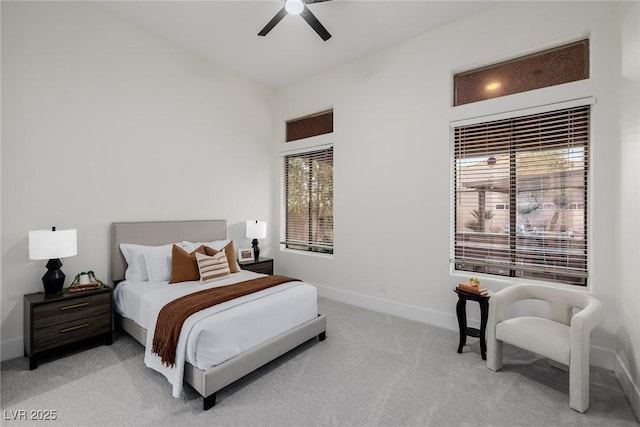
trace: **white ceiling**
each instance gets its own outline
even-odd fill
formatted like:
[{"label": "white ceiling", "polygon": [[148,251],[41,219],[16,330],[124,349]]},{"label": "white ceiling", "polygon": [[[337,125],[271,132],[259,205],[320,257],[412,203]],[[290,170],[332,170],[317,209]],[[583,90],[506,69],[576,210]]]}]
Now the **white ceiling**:
[{"label": "white ceiling", "polygon": [[496,1],[398,1],[336,0],[313,4],[308,7],[333,36],[325,43],[300,16],[288,15],[265,37],[258,37],[258,33],[283,5],[281,0],[248,1],[244,0],[226,1],[177,1],[118,1],[100,2],[101,6],[157,34],[213,63],[218,64],[272,87],[284,86],[365,54],[371,53],[439,26],[459,19],[496,4]]}]

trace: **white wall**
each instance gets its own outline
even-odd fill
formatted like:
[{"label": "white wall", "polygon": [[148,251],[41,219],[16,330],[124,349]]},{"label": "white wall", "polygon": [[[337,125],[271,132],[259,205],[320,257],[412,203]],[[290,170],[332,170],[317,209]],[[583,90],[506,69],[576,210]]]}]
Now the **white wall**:
[{"label": "white wall", "polygon": [[640,417],[640,279],[637,274],[640,263],[640,76],[640,4],[636,3],[626,3],[620,7],[621,24],[619,28],[622,48],[620,60],[620,105],[617,122],[620,128],[620,169],[617,177],[620,195],[620,204],[617,235],[620,243],[619,261],[616,267],[620,272],[616,306],[619,319],[616,335],[616,352],[619,362],[616,366],[616,374],[630,399],[635,412]]},{"label": "white wall", "polygon": [[[28,230],[55,227],[78,229],[78,255],[63,260],[68,283],[78,271],[93,269],[101,280],[108,280],[109,224],[115,221],[181,219],[228,219],[229,237],[246,246],[243,221],[254,217],[271,222],[272,198],[270,148],[272,90],[210,65],[87,2],[2,2],[2,239],[1,326],[3,359],[22,355],[22,295],[41,290],[45,261],[28,260]],[[265,254],[270,253],[267,240],[261,245]]]},{"label": "white wall", "polygon": [[[603,302],[606,312],[604,322],[593,334],[594,362],[612,369],[614,364],[614,339],[617,328],[616,305],[616,287],[619,280],[615,216],[619,202],[616,192],[620,154],[617,120],[617,79],[619,40],[614,22],[618,22],[615,3],[507,2],[501,5],[309,79],[280,91],[276,95],[278,146],[283,139],[282,120],[318,111],[328,105],[334,106],[335,255],[330,259],[282,251],[277,253],[277,269],[283,273],[301,277],[320,286],[322,294],[356,304],[455,329],[455,296],[451,289],[465,276],[451,274],[449,260],[450,236],[450,121],[486,115],[589,96],[598,98],[592,110],[592,140],[590,234],[591,252],[589,290]],[[585,37],[591,40],[591,79],[452,108],[452,75],[456,72],[496,62]],[[493,290],[502,289],[508,282],[484,276],[483,283]]]}]

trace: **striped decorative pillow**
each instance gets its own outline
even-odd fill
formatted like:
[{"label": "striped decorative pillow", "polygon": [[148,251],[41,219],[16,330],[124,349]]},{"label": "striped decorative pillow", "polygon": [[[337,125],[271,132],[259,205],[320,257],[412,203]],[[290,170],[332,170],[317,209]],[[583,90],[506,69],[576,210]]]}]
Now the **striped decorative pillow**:
[{"label": "striped decorative pillow", "polygon": [[230,274],[230,271],[225,251],[221,251],[212,256],[209,256],[196,252],[196,257],[200,274],[200,280],[202,284],[206,284],[212,282]]}]

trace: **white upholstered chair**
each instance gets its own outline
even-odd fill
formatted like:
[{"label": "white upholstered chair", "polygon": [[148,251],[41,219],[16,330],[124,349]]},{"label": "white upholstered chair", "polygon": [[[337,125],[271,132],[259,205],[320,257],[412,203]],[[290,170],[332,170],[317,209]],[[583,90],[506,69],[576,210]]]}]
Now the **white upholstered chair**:
[{"label": "white upholstered chair", "polygon": [[[487,328],[487,367],[494,372],[502,369],[502,346],[503,342],[525,349],[569,367],[569,406],[580,413],[586,411],[589,405],[589,365],[590,335],[592,330],[602,320],[602,305],[597,299],[587,294],[570,290],[538,285],[514,285],[492,295],[490,304]],[[550,308],[549,318],[525,316],[505,319],[505,308],[514,302],[528,299],[548,301]]]}]

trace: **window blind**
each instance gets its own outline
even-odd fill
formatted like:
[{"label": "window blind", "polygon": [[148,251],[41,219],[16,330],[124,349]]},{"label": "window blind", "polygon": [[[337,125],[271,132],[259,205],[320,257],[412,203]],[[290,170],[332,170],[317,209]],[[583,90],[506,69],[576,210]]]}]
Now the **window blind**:
[{"label": "window blind", "polygon": [[453,260],[455,269],[514,277],[525,277],[586,286],[587,274],[587,213],[590,105],[586,105],[505,119],[454,127],[454,165]]},{"label": "window blind", "polygon": [[333,147],[320,150],[284,155],[284,173],[283,200],[281,216],[284,220],[283,234],[280,241],[286,248],[332,254],[333,250]]}]

